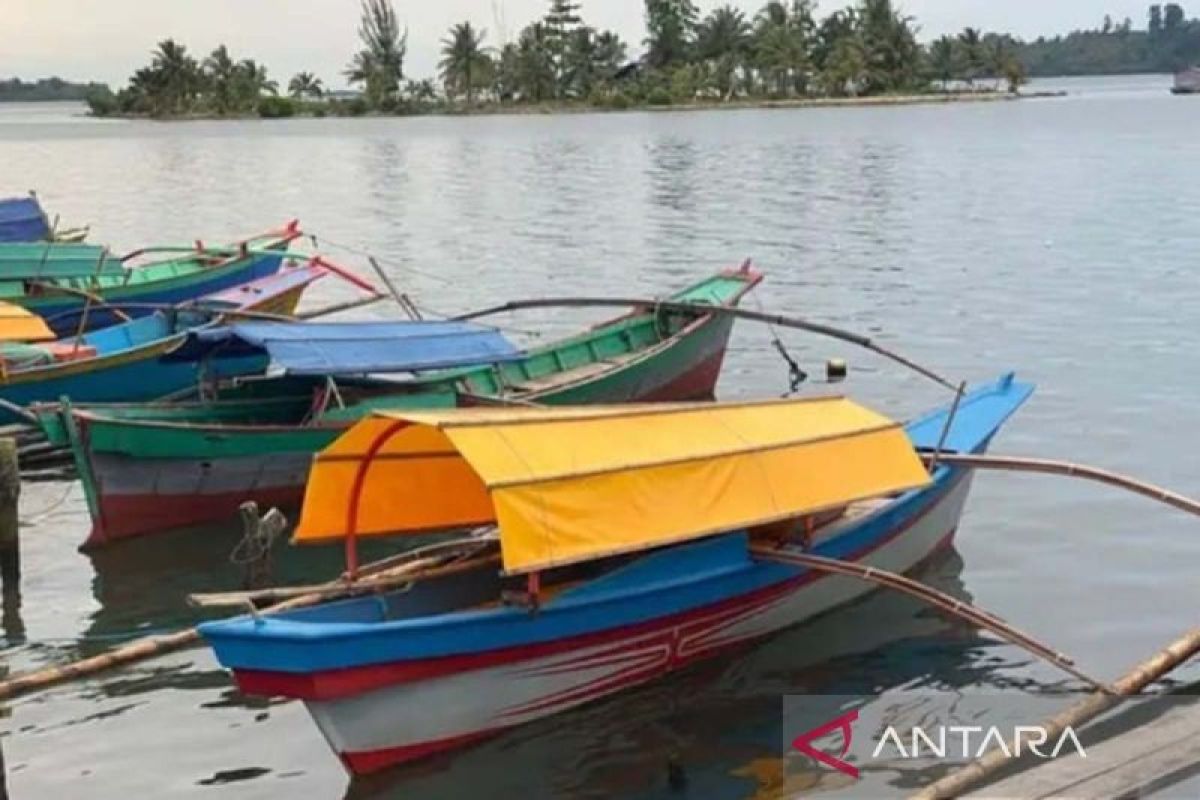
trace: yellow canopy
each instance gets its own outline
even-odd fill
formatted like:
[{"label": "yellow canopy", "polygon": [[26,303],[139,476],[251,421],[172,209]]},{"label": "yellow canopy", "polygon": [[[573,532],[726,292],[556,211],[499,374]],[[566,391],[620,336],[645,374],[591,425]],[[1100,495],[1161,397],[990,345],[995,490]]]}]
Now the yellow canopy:
[{"label": "yellow canopy", "polygon": [[498,522],[503,565],[507,572],[523,572],[663,545],[841,506],[852,501],[926,485],[929,477],[900,425],[846,399],[834,397],[733,404],[702,403],[549,409],[471,409],[380,413],[357,424],[315,459],[295,540],[299,542],[444,529]]},{"label": "yellow canopy", "polygon": [[5,302],[0,302],[0,341],[17,342],[45,341],[56,339],[55,335],[42,318],[20,306]]}]

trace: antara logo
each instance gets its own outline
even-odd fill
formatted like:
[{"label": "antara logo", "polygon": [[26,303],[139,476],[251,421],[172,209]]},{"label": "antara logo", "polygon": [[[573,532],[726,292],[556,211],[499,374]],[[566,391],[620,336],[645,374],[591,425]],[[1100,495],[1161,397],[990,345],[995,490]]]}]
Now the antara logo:
[{"label": "antara logo", "polygon": [[[1084,759],[1087,755],[1074,730],[1069,726],[1058,736],[1049,752],[1044,751],[1052,738],[1052,733],[1043,726],[1015,726],[1010,737],[998,727],[966,726],[938,726],[928,731],[921,727],[911,728],[909,739],[909,748],[905,748],[904,738],[890,725],[884,732],[872,754],[872,758],[886,756],[889,744],[894,751],[895,756],[904,759],[916,759],[924,757],[978,759],[994,747],[1000,749],[1008,758],[1020,757],[1027,752],[1039,758],[1048,759],[1057,758],[1069,743],[1076,754]],[[978,747],[972,747],[972,741],[978,741]]]},{"label": "antara logo", "polygon": [[[870,756],[872,760],[879,759],[886,761],[935,758],[962,760],[978,759],[995,747],[1010,757],[1019,757],[1027,753],[1042,759],[1055,759],[1066,749],[1084,758],[1087,754],[1073,728],[1067,727],[1060,733],[1050,731],[1046,726],[1016,726],[1008,732],[997,726],[946,726],[912,727],[904,737],[894,726],[887,726]],[[856,779],[860,777],[860,770],[845,760],[853,740],[853,726],[859,719],[859,710],[852,710],[796,737],[791,743],[792,748],[822,764]],[[815,747],[814,742],[835,732],[841,733],[841,749],[836,756]]]},{"label": "antara logo", "polygon": [[[853,736],[852,724],[857,721],[859,715],[857,708],[820,726],[798,736],[792,742],[792,747],[819,762],[850,776],[856,779],[860,776],[859,770],[849,763],[843,760],[851,745]],[[835,757],[815,748],[811,743],[836,730],[841,732],[843,744],[839,755]]]}]

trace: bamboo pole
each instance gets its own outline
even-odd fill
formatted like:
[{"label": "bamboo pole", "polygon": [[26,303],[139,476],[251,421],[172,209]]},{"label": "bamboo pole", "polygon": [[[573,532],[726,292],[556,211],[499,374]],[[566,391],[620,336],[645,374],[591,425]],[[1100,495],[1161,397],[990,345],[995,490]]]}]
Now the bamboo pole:
[{"label": "bamboo pole", "polygon": [[464,321],[519,310],[558,307],[578,308],[629,307],[648,307],[660,311],[706,315],[727,316],[800,330],[841,340],[863,347],[906,367],[952,391],[957,391],[958,386],[932,370],[920,365],[904,356],[878,344],[869,337],[828,325],[809,321],[798,317],[773,314],[732,306],[720,306],[697,303],[639,298],[576,297],[572,298],[542,298],[510,302],[461,315],[454,319]]},{"label": "bamboo pole", "polygon": [[379,262],[374,256],[368,256],[368,261],[372,268],[381,280],[393,299],[403,312],[413,320],[421,319],[420,313],[407,295],[399,291]]},{"label": "bamboo pole", "polygon": [[932,457],[928,462],[928,470],[930,474],[934,473],[950,432],[961,402],[967,387],[966,381],[959,384],[959,385]]},{"label": "bamboo pole", "polygon": [[[1190,631],[1164,649],[1136,667],[1113,684],[1110,693],[1096,692],[1043,723],[1048,740],[1054,741],[1062,736],[1066,729],[1081,726],[1113,707],[1123,698],[1134,695],[1192,657],[1200,651],[1200,627]],[[1014,757],[1007,754],[1004,749],[993,749],[979,759],[939,780],[912,796],[913,800],[937,800],[956,797],[1014,761]]]},{"label": "bamboo pole", "polygon": [[[0,682],[0,700],[6,700],[90,676],[103,671],[157,657],[199,643],[201,638],[197,628],[193,627],[165,636],[144,638],[96,656],[13,676]],[[438,576],[438,568],[429,564],[430,559],[419,559],[379,573],[359,584],[334,581],[256,612],[261,615],[270,615],[313,605],[337,597],[382,590],[396,584],[402,584]],[[463,561],[445,566],[461,570],[481,565],[497,557],[494,553],[473,562]],[[455,557],[452,553],[439,560]]]},{"label": "bamboo pole", "polygon": [[1006,622],[997,616],[931,587],[894,572],[851,562],[809,554],[796,553],[757,545],[751,547],[752,554],[759,558],[866,581],[916,598],[945,612],[951,616],[991,632],[1008,642],[1044,660],[1101,692],[1109,691],[1105,685],[1076,668],[1072,658],[1045,645]]},{"label": "bamboo pole", "polygon": [[[1070,462],[1036,458],[987,455],[941,453],[937,458],[938,462],[969,468],[1029,472],[1079,478],[1122,488],[1168,505],[1191,514],[1200,516],[1200,501],[1163,488],[1114,472]],[[927,462],[933,461],[934,455],[922,453],[922,458]]]}]

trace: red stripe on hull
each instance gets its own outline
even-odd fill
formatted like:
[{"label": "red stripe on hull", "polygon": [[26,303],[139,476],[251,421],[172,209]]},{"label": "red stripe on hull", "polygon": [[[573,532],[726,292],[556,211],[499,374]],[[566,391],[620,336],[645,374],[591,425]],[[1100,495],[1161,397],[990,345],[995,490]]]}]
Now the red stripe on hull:
[{"label": "red stripe on hull", "polygon": [[[476,653],[302,673],[240,669],[233,669],[236,684],[244,693],[312,700],[332,700],[402,683],[417,681],[544,657],[609,642],[617,642],[725,612],[733,613],[767,603],[802,586],[829,576],[810,570],[794,578],[712,604],[653,619],[633,625],[553,641],[502,648]],[[909,530],[955,491],[960,478],[952,482],[909,519],[847,560],[859,561]],[[951,529],[912,570],[952,542],[954,533]]]},{"label": "red stripe on hull", "polygon": [[[565,702],[573,706],[583,702],[599,699],[623,690],[647,683],[667,674],[718,655],[739,651],[769,636],[772,632],[765,632],[759,635],[726,642],[714,647],[704,648],[685,655],[680,654],[672,647],[672,657],[644,666],[636,664],[597,685],[565,694],[551,702],[544,701],[533,708],[551,706]],[[338,754],[343,763],[352,774],[360,776],[424,759],[493,738],[520,724],[516,722],[463,735],[412,745],[358,752],[343,752]],[[946,534],[935,546],[928,555],[908,572],[916,572],[952,546],[956,529]],[[529,708],[518,708],[514,713],[530,710]],[[547,713],[556,713],[552,708]]]},{"label": "red stripe on hull", "polygon": [[364,775],[380,771],[389,767],[430,757],[436,754],[456,749],[502,733],[507,728],[497,728],[415,745],[396,747],[372,751],[339,753],[342,762],[353,775]]},{"label": "red stripe on hull", "polygon": [[715,395],[716,385],[719,379],[726,350],[722,347],[718,352],[714,353],[671,380],[635,398],[636,402],[659,402],[697,400],[711,400]]},{"label": "red stripe on hull", "polygon": [[515,646],[476,653],[332,670],[308,674],[240,669],[233,670],[238,688],[245,693],[268,696],[281,696],[306,700],[330,700],[362,693],[383,687],[550,656],[589,646],[620,641],[674,626],[694,617],[758,604],[783,594],[810,576],[801,576],[792,581],[778,583],[755,592],[731,598],[715,604],[654,619],[635,625],[536,644]]},{"label": "red stripe on hull", "polygon": [[274,506],[291,507],[299,505],[303,498],[303,486],[293,486],[210,494],[166,495],[108,495],[100,497],[101,515],[94,523],[90,534],[81,549],[106,545],[116,541],[187,526],[235,520],[240,505],[249,500],[257,501],[262,508]]}]

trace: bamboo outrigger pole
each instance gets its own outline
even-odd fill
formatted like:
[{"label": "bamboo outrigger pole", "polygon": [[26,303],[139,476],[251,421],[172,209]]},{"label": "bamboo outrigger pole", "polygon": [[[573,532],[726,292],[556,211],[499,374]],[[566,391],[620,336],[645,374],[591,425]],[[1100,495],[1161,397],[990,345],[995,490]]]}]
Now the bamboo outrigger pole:
[{"label": "bamboo outrigger pole", "polygon": [[464,321],[519,310],[559,307],[577,308],[582,307],[646,307],[669,312],[709,315],[727,316],[805,331],[845,341],[872,351],[906,367],[952,391],[958,391],[958,386],[936,372],[876,343],[869,337],[825,324],[813,322],[797,317],[774,314],[731,306],[718,306],[698,303],[640,298],[577,297],[573,298],[543,298],[510,302],[457,316],[456,320]]},{"label": "bamboo outrigger pole", "polygon": [[936,453],[921,455],[927,463],[934,462],[972,468],[1040,473],[1085,479],[1124,489],[1163,503],[1191,514],[1200,516],[1200,502],[1167,489],[1110,471],[1070,462],[1036,458],[989,455]]},{"label": "bamboo outrigger pole", "polygon": [[[1042,726],[1048,739],[1052,741],[1062,736],[1067,728],[1083,725],[1120,702],[1122,698],[1134,695],[1178,666],[1200,652],[1200,628],[1190,631],[1148,660],[1139,665],[1112,685],[1111,692],[1096,692],[1045,722]],[[1004,748],[991,750],[981,758],[939,780],[912,796],[913,800],[939,800],[956,797],[1015,760]]]},{"label": "bamboo outrigger pole", "polygon": [[752,554],[758,558],[866,581],[911,596],[937,608],[958,619],[991,632],[1008,642],[1050,663],[1102,693],[1108,693],[1108,687],[1075,667],[1075,661],[1066,655],[1045,645],[1006,622],[997,616],[927,585],[894,572],[851,562],[809,554],[804,554],[756,545],[751,548]]},{"label": "bamboo outrigger pole", "polygon": [[[100,655],[13,676],[0,682],[0,700],[5,700],[65,683],[114,668],[161,656],[196,644],[201,640],[197,628],[193,627],[165,636],[143,638]],[[262,616],[315,605],[336,597],[386,590],[391,587],[445,574],[451,570],[464,570],[498,558],[493,552],[456,561],[457,552],[438,557],[426,557],[374,572],[359,584],[350,584],[340,580],[313,587],[305,587],[308,591],[256,612]]]}]

